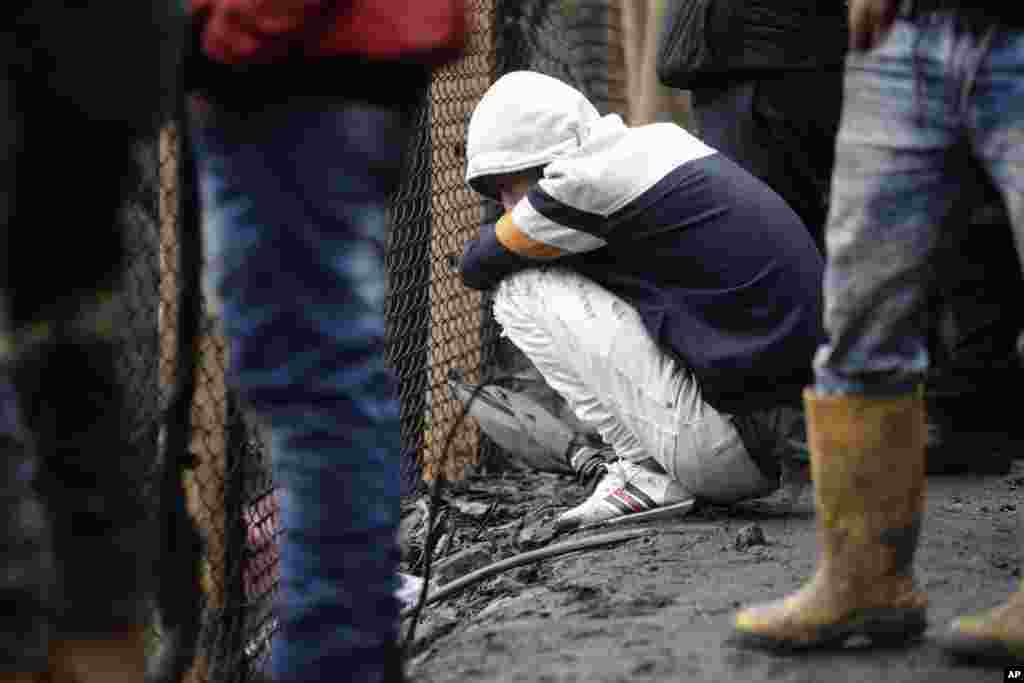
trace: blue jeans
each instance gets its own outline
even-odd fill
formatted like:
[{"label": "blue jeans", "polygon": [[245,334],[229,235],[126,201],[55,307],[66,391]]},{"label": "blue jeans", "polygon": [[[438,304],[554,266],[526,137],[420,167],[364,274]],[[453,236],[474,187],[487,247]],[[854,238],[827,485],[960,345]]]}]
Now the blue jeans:
[{"label": "blue jeans", "polygon": [[929,363],[923,317],[935,245],[940,229],[960,228],[947,221],[976,167],[987,172],[1005,200],[1020,255],[1024,242],[1024,32],[999,26],[975,32],[963,28],[950,11],[897,20],[886,40],[871,52],[849,54],[846,67],[844,105],[839,134],[827,234],[827,263],[824,282],[825,322],[830,341],[814,357],[818,392],[894,396],[912,391],[923,379]]},{"label": "blue jeans", "polygon": [[380,681],[397,634],[397,527],[399,519],[399,410],[393,375],[384,365],[386,208],[388,196],[395,188],[407,134],[401,112],[362,104],[311,100],[238,113],[216,106],[194,108],[195,142],[203,207],[207,257],[205,285],[219,312],[230,346],[230,380],[249,410],[268,427],[281,509],[279,620],[281,628],[273,643],[274,681]]}]

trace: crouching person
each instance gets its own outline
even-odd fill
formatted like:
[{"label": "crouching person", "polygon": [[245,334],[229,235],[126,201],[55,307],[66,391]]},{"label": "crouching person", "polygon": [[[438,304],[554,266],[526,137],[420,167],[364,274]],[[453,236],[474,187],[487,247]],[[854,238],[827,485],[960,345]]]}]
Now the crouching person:
[{"label": "crouching person", "polygon": [[581,446],[565,455],[577,471],[594,470],[594,458],[601,459],[600,479],[589,499],[562,515],[558,526],[571,528],[634,513],[678,510],[699,498],[726,504],[768,494],[779,488],[779,457],[788,444],[782,432],[799,419],[800,390],[809,377],[813,351],[822,340],[821,256],[798,216],[768,186],[671,122],[628,128],[618,115],[601,116],[583,94],[560,81],[531,71],[504,75],[486,93],[470,118],[467,148],[467,181],[478,193],[501,202],[507,212],[466,245],[460,268],[465,285],[478,289],[495,288],[492,311],[504,334],[533,362],[552,388],[563,396],[581,420],[596,429],[615,456],[604,459],[595,447]]}]

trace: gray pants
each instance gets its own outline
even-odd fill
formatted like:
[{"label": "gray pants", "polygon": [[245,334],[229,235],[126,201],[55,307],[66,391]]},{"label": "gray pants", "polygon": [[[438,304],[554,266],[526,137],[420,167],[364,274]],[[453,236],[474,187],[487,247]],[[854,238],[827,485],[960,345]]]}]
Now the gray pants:
[{"label": "gray pants", "polygon": [[652,458],[691,493],[713,501],[727,503],[762,495],[776,487],[778,482],[764,476],[748,452],[731,415],[722,414],[703,400],[701,387],[689,369],[664,352],[652,340],[635,309],[615,295],[575,272],[557,268],[527,270],[504,279],[494,296],[494,316],[508,338],[532,361],[551,387],[564,397],[579,419],[595,428],[620,458],[636,461]]}]

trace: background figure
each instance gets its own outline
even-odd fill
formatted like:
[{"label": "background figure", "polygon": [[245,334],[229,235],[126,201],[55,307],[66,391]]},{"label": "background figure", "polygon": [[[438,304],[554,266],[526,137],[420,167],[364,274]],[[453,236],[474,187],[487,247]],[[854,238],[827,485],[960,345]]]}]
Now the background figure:
[{"label": "background figure", "polygon": [[[789,202],[824,250],[824,229],[842,99],[843,59],[847,47],[848,21],[841,2],[824,9],[814,0],[792,0],[770,4],[760,0],[672,0],[660,39],[658,73],[664,84],[690,89],[700,137],[767,183]],[[1024,314],[1004,293],[1024,284],[1013,250],[1009,219],[997,191],[975,164],[958,191],[965,199],[961,210],[949,217],[933,262],[933,285],[927,306],[928,345],[932,360],[926,383],[929,422],[928,463],[929,472],[1006,471],[1011,459],[1004,436],[1016,420],[1003,409],[980,397],[1012,389],[1022,380],[1014,349],[1017,331],[1024,325]],[[974,451],[983,444],[991,449],[980,459]]]},{"label": "background figure", "polygon": [[982,169],[973,163],[957,189],[963,205],[951,215],[939,236],[934,261],[931,293],[926,305],[930,362],[925,388],[928,424],[928,472],[1007,472],[1018,453],[1017,443],[1024,432],[1013,405],[1003,401],[991,401],[991,397],[1014,391],[1024,379],[1024,371],[1015,350],[1016,335],[1024,328],[1024,310],[1009,292],[1024,291],[1024,280],[1016,253],[1010,219],[1002,197]]},{"label": "background figure", "polygon": [[[155,135],[174,99],[183,15],[175,2],[76,3],[36,0],[0,10],[6,27],[0,40],[2,60],[0,138],[0,221],[6,362],[16,391],[24,440],[5,438],[0,501],[4,571],[0,599],[4,605],[0,644],[0,680],[89,683],[141,681],[145,669],[144,630],[151,616],[153,531],[149,507],[142,495],[142,475],[148,464],[128,430],[130,410],[118,365],[120,348],[108,313],[118,294],[126,258],[120,214],[128,181],[134,177],[134,147],[139,140]],[[83,562],[102,557],[103,572],[82,571]],[[57,243],[62,251],[60,266],[46,267]],[[55,182],[59,182],[61,201],[54,201]]]},{"label": "background figure", "polygon": [[671,121],[689,130],[694,131],[689,93],[670,88],[659,82],[656,71],[658,40],[664,19],[666,3],[662,0],[619,0],[619,14],[622,30],[621,43],[626,86],[627,111],[622,113],[627,124],[635,126],[662,121]]},{"label": "background figure", "polygon": [[[927,597],[916,587],[913,563],[924,511],[925,423],[921,388],[930,364],[925,313],[930,292],[933,261],[940,235],[962,200],[961,189],[980,167],[1001,194],[1013,226],[1019,254],[1024,256],[1024,176],[1021,172],[1018,133],[1024,117],[1024,83],[1017,77],[1024,62],[1024,12],[1017,6],[993,2],[854,0],[850,4],[851,52],[847,61],[842,115],[827,235],[828,261],[824,279],[825,317],[829,340],[814,357],[815,387],[805,391],[820,544],[817,573],[802,589],[776,602],[750,607],[735,616],[736,637],[746,645],[783,650],[840,645],[852,636],[882,645],[900,644],[921,636],[926,628]],[[1024,648],[1024,593],[1022,589],[1003,605],[983,615],[955,621],[943,642],[952,654],[1012,662]]]},{"label": "background figure", "polygon": [[842,93],[842,65],[847,42],[845,7],[842,2],[822,3],[815,0],[671,0],[662,29],[657,62],[657,75],[662,84],[690,91],[697,132],[703,141],[725,154],[772,187],[797,212],[821,249]]},{"label": "background figure", "polygon": [[384,357],[385,250],[388,202],[397,185],[411,116],[429,81],[430,67],[458,56],[464,39],[465,17],[461,2],[430,0],[352,12],[327,2],[303,3],[196,0],[192,3],[195,50],[186,76],[196,93],[191,106],[204,217],[208,286],[230,345],[230,380],[253,414],[267,426],[278,492],[282,525],[279,606],[280,631],[275,638],[272,665],[274,681],[400,681],[401,657],[396,647],[400,429],[396,385]]}]

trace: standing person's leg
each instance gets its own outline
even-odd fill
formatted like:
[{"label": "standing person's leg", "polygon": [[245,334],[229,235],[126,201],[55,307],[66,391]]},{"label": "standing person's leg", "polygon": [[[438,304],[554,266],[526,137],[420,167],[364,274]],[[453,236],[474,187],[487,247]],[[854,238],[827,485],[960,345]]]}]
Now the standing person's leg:
[{"label": "standing person's leg", "polygon": [[[1024,123],[1024,81],[1020,80],[1024,66],[1024,31],[993,27],[978,37],[978,66],[963,96],[969,100],[968,119],[972,128],[975,156],[980,159],[1002,195],[1012,225],[1019,258],[1024,264],[1024,139],[1020,134]],[[1024,588],[1019,588],[1006,603],[979,615],[961,618],[953,622],[943,642],[947,650],[959,656],[1002,660],[1006,662],[1019,661],[1024,649]]]},{"label": "standing person's leg", "polygon": [[[505,335],[531,359],[551,387],[563,396],[581,421],[593,426],[621,460],[635,464],[652,458],[677,485],[668,492],[668,499],[679,502],[693,495],[727,503],[765,493],[778,485],[766,479],[749,456],[731,419],[704,402],[697,382],[686,367],[660,350],[648,334],[637,312],[621,299],[581,275],[559,268],[527,270],[503,280],[494,297],[494,314]],[[666,482],[652,485],[656,508]]]},{"label": "standing person's leg", "polygon": [[5,378],[0,385],[3,391],[3,428],[0,432],[0,520],[0,546],[2,550],[3,578],[0,582],[0,599],[8,608],[3,619],[3,638],[0,642],[0,683],[36,683],[45,680],[53,617],[52,601],[54,574],[51,540],[51,529],[38,495],[33,485],[37,477],[38,463],[33,450],[26,447],[15,426],[15,397],[13,387]]},{"label": "standing person's leg", "polygon": [[[699,89],[693,92],[693,107],[698,120],[701,139],[768,184],[798,214],[819,247],[823,248],[823,237],[842,91],[842,73],[834,68],[819,71],[789,72]],[[805,101],[805,92],[815,92],[814,102]]]},{"label": "standing person's leg", "polygon": [[952,473],[1007,474],[1011,468],[1016,442],[1024,432],[1018,428],[1017,406],[1009,402],[993,402],[990,397],[1014,391],[1024,378],[1016,350],[1017,335],[1024,327],[1024,310],[1006,293],[1024,288],[1009,217],[1002,198],[991,182],[988,172],[974,161],[975,167],[957,190],[963,204],[951,215],[952,227],[944,231],[933,261],[935,280],[929,310],[931,317],[929,340],[930,367],[925,384],[925,399],[928,422],[927,465],[929,473]]},{"label": "standing person's leg", "polygon": [[[16,466],[16,494],[22,498],[8,520],[12,527],[33,528],[37,538],[5,539],[19,571],[7,572],[6,594],[24,621],[21,644],[26,655],[45,645],[49,675],[53,681],[122,682],[142,680],[145,669],[144,630],[151,614],[152,522],[142,490],[144,461],[131,437],[124,383],[117,370],[118,349],[110,325],[98,318],[96,300],[115,295],[124,258],[118,214],[135,136],[124,125],[97,122],[84,117],[76,104],[47,91],[46,84],[23,76],[18,78],[17,103],[22,112],[44,107],[62,124],[55,129],[38,117],[20,117],[13,161],[18,180],[2,224],[12,266],[6,273],[6,323],[14,334],[7,350],[24,438],[24,451],[9,453],[9,465]],[[88,226],[99,247],[89,254],[90,267],[40,275],[23,265],[51,246],[54,232],[39,227],[64,225],[69,217],[67,206],[74,206],[74,219]],[[52,201],[52,158],[66,156],[64,171],[82,181],[70,194],[66,206]],[[108,565],[102,573],[82,571],[83,563],[100,556]],[[32,494],[37,494],[46,514],[39,516]],[[49,632],[49,644],[38,640],[41,629]],[[32,552],[38,556],[34,567],[27,559]],[[20,597],[14,583],[22,583]]]},{"label": "standing person's leg", "polygon": [[[37,465],[33,454],[16,440],[4,435],[0,449],[0,542],[3,578],[0,582],[0,602],[8,607],[0,618],[0,681],[7,683],[31,682],[45,675],[53,607],[49,599],[52,593],[53,565],[50,532],[41,503],[32,485]],[[23,104],[19,99],[14,78],[10,71],[12,43],[11,36],[5,35],[0,41],[0,50],[6,59],[0,75],[0,214],[0,237],[4,264],[9,261],[10,234],[16,201],[17,160],[23,140],[21,129],[21,115]],[[4,381],[4,406],[5,427],[13,426],[10,411],[14,396],[13,386]]]},{"label": "standing person's leg", "polygon": [[[841,69],[833,67],[812,71],[795,71],[761,79],[756,83],[753,104],[753,124],[760,154],[771,159],[764,167],[768,174],[759,176],[782,197],[800,217],[820,248],[824,250],[824,235],[834,158],[834,153],[842,102],[843,74]],[[807,93],[814,93],[814,98],[808,98]]]},{"label": "standing person's leg", "polygon": [[[18,352],[13,375],[28,445],[38,456],[39,468],[36,484],[51,521],[58,586],[53,592],[54,632],[50,646],[50,675],[54,683],[126,683],[142,680],[146,666],[146,628],[151,619],[154,569],[153,516],[143,489],[147,462],[138,443],[133,440],[127,417],[131,414],[127,389],[117,365],[121,349],[103,329],[88,329],[87,315],[80,317],[77,329],[68,327]],[[92,558],[103,558],[104,571],[87,571]]]},{"label": "standing person's leg", "polygon": [[[119,213],[132,167],[135,136],[122,125],[84,119],[75,106],[53,97],[41,99],[62,123],[58,131],[36,120],[27,121],[23,131],[25,156],[19,163],[18,205],[13,229],[38,233],[21,244],[24,261],[43,250],[47,232],[38,228],[40,219],[49,226],[67,219],[66,207],[52,206],[52,159],[56,153],[68,155],[64,171],[83,181],[70,196],[75,216],[97,236],[98,248],[90,254],[91,274],[105,274],[96,280],[81,272],[54,274],[48,290],[58,304],[49,309],[32,304],[39,292],[27,295],[12,309],[12,323],[19,335],[12,358],[11,372],[27,443],[38,462],[35,486],[46,509],[52,532],[56,585],[50,597],[53,609],[49,664],[52,680],[117,683],[140,680],[145,670],[145,631],[152,613],[154,538],[152,509],[143,491],[148,459],[133,435],[127,385],[118,361],[123,351],[107,313],[120,291],[125,253]],[[21,268],[13,273],[12,288],[18,293],[33,290],[34,277]],[[100,573],[82,571],[82,565],[99,556],[109,565]]]},{"label": "standing person's leg", "polygon": [[712,87],[703,87],[692,90],[691,97],[693,112],[699,137],[707,144],[735,161],[756,176],[763,179],[771,175],[770,168],[763,166],[762,151],[757,147],[753,118],[753,105],[755,94],[755,80],[737,80]]},{"label": "standing person's leg", "polygon": [[32,486],[37,466],[31,452],[19,441],[4,435],[0,437],[0,520],[0,540],[3,550],[3,578],[0,582],[0,597],[8,607],[3,618],[3,639],[0,643],[0,683],[32,683],[45,680],[48,663],[48,647],[52,621],[52,609],[49,598],[52,594],[53,568],[49,528],[42,506]]},{"label": "standing person's leg", "polygon": [[776,650],[839,644],[854,634],[898,643],[918,635],[925,629],[926,598],[916,590],[912,565],[923,509],[924,483],[924,411],[919,387],[929,363],[920,314],[928,290],[929,256],[956,195],[956,154],[962,141],[961,118],[946,96],[954,78],[945,63],[950,50],[964,49],[953,34],[951,23],[897,21],[885,42],[873,51],[848,57],[844,109],[839,135],[827,239],[828,261],[824,284],[828,341],[815,358],[816,389],[805,392],[819,539],[818,569],[812,581],[785,599],[747,609],[737,615],[735,625],[739,643]]},{"label": "standing person's leg", "polygon": [[[1,670],[19,669],[16,659],[50,671],[36,680],[83,683],[141,681],[145,671],[144,629],[152,613],[152,522],[142,490],[143,455],[131,436],[125,387],[118,366],[119,348],[108,320],[98,320],[96,300],[118,295],[126,256],[119,217],[137,139],[156,132],[174,87],[182,15],[174,3],[140,2],[122,6],[100,3],[26,2],[4,8],[3,83],[0,112],[0,212],[4,265],[0,269],[5,331],[17,334],[4,351],[17,397],[24,443],[4,443],[4,577],[0,590],[5,613],[21,623],[5,630]],[[53,252],[55,241],[68,253],[79,255],[57,269],[40,268],[40,255]],[[55,159],[66,179],[55,201]],[[12,640],[21,648],[14,658],[6,648]],[[114,69],[119,78],[105,78]]]},{"label": "standing person's leg", "polygon": [[207,237],[208,284],[222,303],[222,321],[231,346],[230,373],[244,401],[268,426],[281,507],[281,629],[272,648],[275,681],[393,681],[402,662],[394,650],[399,609],[395,598],[399,507],[399,410],[392,373],[384,366],[384,332],[386,201],[396,184],[406,138],[405,118],[398,111],[366,105],[301,102],[297,105],[233,114],[217,108],[198,111],[197,149]]}]

